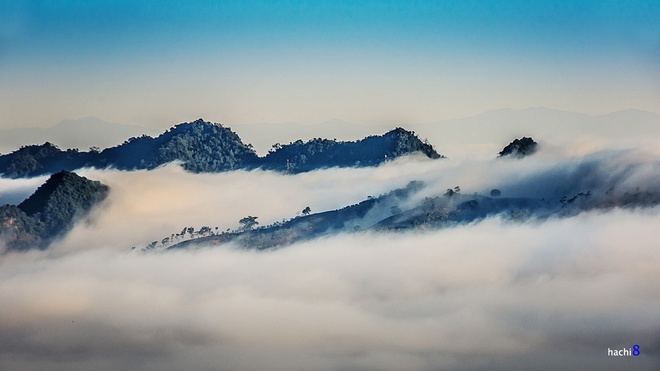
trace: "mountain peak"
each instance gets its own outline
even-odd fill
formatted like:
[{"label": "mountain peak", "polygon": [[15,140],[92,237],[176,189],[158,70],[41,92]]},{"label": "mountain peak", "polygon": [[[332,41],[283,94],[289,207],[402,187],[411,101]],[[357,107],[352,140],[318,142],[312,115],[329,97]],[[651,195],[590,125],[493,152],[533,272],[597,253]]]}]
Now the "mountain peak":
[{"label": "mountain peak", "polygon": [[500,152],[499,151],[498,157],[505,157],[505,156],[521,158],[532,154],[536,151],[537,143],[530,137],[523,137],[519,139],[515,139],[510,143]]},{"label": "mountain peak", "polygon": [[177,160],[184,169],[193,172],[216,172],[260,168],[295,173],[330,167],[355,167],[374,166],[398,157],[414,153],[421,153],[432,159],[442,158],[426,140],[422,141],[414,132],[398,127],[380,136],[369,136],[361,140],[348,142],[318,138],[305,142],[299,140],[283,146],[277,143],[273,146],[274,150],[264,157],[259,157],[251,144],[244,143],[238,135],[228,127],[199,118],[193,121],[177,124],[156,137],[145,135],[129,138],[122,144],[100,151],[97,147],[87,152],[72,149],[64,151],[49,143],[39,146],[29,146],[0,157],[0,174],[9,177],[33,176],[86,167],[106,168],[110,167],[123,170],[152,169]]},{"label": "mountain peak", "polygon": [[174,125],[169,131],[176,132],[185,132],[191,130],[199,129],[203,130],[205,129],[220,128],[227,129],[223,125],[219,123],[214,123],[209,121],[205,121],[202,117],[190,122],[185,122]]},{"label": "mountain peak", "polygon": [[[72,206],[76,209],[84,205],[74,205],[79,202],[87,205],[92,199],[103,198],[108,191],[108,187],[97,181],[92,181],[75,173],[67,171],[61,171],[54,174],[29,197],[17,206],[29,216],[34,216],[35,214],[47,212],[51,208],[58,209],[63,206]],[[62,197],[68,198],[73,200],[71,204],[67,205],[61,205]]]},{"label": "mountain peak", "polygon": [[99,202],[107,196],[109,188],[97,181],[93,181],[68,171],[64,171],[54,174],[29,197],[18,206],[6,205],[0,207],[0,235],[10,248],[22,250],[33,248],[45,248],[51,240],[69,230],[78,217],[84,216]]}]

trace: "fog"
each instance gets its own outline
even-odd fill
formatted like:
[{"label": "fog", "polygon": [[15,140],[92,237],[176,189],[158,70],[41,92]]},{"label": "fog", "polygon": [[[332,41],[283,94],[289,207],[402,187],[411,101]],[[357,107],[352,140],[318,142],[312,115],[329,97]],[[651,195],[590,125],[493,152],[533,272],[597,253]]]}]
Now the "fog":
[{"label": "fog", "polygon": [[18,204],[28,197],[42,184],[48,179],[48,176],[39,177],[24,179],[9,179],[0,177],[0,205],[11,204]]},{"label": "fog", "polygon": [[[657,191],[660,184],[660,161],[654,149],[605,149],[587,146],[578,156],[574,150],[546,144],[537,155],[517,161],[485,157],[433,160],[412,156],[372,168],[323,170],[293,176],[261,171],[189,175],[174,163],[152,171],[83,170],[78,173],[111,186],[111,193],[105,202],[47,250],[0,255],[0,369],[24,370],[117,369],[162,370],[195,369],[357,370],[518,369],[646,370],[660,368],[660,252],[657,241],[660,208],[591,210],[571,217],[517,223],[498,217],[444,229],[391,233],[338,234],[263,252],[244,250],[232,245],[163,252],[142,252],[130,249],[177,233],[185,226],[236,228],[241,217],[254,214],[263,225],[294,216],[309,205],[313,213],[343,207],[406,185],[411,180],[423,180],[426,185],[410,202],[460,185],[463,194],[501,189],[503,196],[557,197],[564,193],[593,192]],[[41,180],[1,180],[2,194],[28,195]],[[607,349],[631,348],[634,343],[641,345],[641,357],[607,357]]]}]

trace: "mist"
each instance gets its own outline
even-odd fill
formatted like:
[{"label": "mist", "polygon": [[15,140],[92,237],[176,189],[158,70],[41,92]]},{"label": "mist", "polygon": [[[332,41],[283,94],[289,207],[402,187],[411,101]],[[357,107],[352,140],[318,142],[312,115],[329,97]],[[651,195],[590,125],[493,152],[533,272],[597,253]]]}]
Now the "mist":
[{"label": "mist", "polygon": [[[517,161],[487,157],[432,160],[412,155],[374,168],[329,169],[294,175],[255,170],[212,174],[189,174],[174,163],[149,172],[84,169],[77,173],[111,186],[109,198],[47,250],[0,255],[0,368],[17,370],[122,369],[159,370],[195,369],[360,370],[581,369],[585,370],[652,369],[660,367],[660,253],[656,241],[659,207],[591,209],[570,217],[514,222],[500,216],[443,229],[390,233],[341,233],[261,252],[230,245],[161,252],[131,250],[191,226],[237,228],[240,217],[255,215],[262,225],[294,216],[307,206],[314,212],[336,209],[404,186],[411,180],[422,180],[426,186],[409,199],[410,206],[424,197],[441,195],[446,189],[459,185],[463,194],[501,189],[503,197],[559,197],[580,192],[657,191],[660,184],[660,161],[653,149],[592,149],[578,155],[565,148],[545,146],[536,155]],[[3,194],[27,195],[44,179],[2,180]],[[607,357],[607,349],[631,348],[633,344],[641,345],[641,357]]]},{"label": "mist", "polygon": [[9,179],[0,177],[0,205],[11,204],[18,204],[28,197],[42,184],[49,178],[46,175],[41,177],[18,179]]}]

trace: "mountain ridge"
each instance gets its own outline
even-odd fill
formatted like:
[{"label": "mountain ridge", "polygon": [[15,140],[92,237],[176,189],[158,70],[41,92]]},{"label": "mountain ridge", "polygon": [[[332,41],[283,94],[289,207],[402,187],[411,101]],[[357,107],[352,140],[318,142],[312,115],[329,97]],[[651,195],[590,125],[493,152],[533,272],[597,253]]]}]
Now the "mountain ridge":
[{"label": "mountain ridge", "polygon": [[[302,241],[339,233],[384,232],[400,232],[413,230],[438,229],[469,223],[474,223],[496,216],[511,222],[531,220],[542,221],[547,219],[568,217],[592,210],[605,210],[615,208],[653,208],[660,204],[660,192],[642,191],[606,190],[570,191],[559,197],[502,195],[500,190],[492,189],[489,196],[477,193],[462,194],[459,186],[449,189],[443,194],[435,194],[410,202],[425,186],[423,182],[411,181],[406,187],[397,189],[376,197],[370,197],[355,204],[336,209],[310,213],[309,208],[302,215],[269,225],[257,227],[256,217],[250,216],[252,223],[246,224],[237,230],[215,233],[209,228],[200,228],[197,239],[190,231],[190,239],[180,241],[178,238],[186,234],[177,234],[177,240],[163,239],[159,247],[158,240],[143,249],[147,251],[158,247],[169,250],[221,245],[234,242],[240,248],[260,250],[284,247]],[[194,227],[187,230],[194,231]]]},{"label": "mountain ridge", "polygon": [[241,169],[249,170],[259,168],[296,173],[331,167],[352,167],[373,166],[400,156],[419,152],[433,159],[442,158],[428,142],[421,141],[414,133],[398,127],[380,136],[369,136],[361,140],[345,142],[317,138],[304,142],[300,140],[283,145],[276,143],[266,156],[258,157],[251,144],[245,144],[238,135],[228,127],[199,119],[194,121],[178,124],[156,137],[145,135],[129,138],[120,145],[102,150],[92,149],[88,152],[70,149],[63,151],[49,142],[39,145],[25,146],[11,153],[0,156],[0,175],[12,178],[35,176],[66,170],[70,171],[84,167],[111,168],[127,170],[152,169],[173,161],[181,161],[184,169],[193,172],[217,172]]},{"label": "mountain ridge", "polygon": [[83,217],[88,214],[91,209],[106,198],[109,192],[109,187],[97,181],[90,180],[71,172],[63,171],[52,175],[30,196],[18,205],[8,205],[0,206],[0,238],[10,250],[26,250],[32,248],[45,249],[51,241],[67,232],[78,218]]}]

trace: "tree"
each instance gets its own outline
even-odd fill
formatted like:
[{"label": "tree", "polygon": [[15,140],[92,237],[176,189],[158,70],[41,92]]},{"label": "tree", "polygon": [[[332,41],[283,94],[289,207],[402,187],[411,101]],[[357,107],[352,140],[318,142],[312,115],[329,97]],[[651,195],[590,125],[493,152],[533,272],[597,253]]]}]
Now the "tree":
[{"label": "tree", "polygon": [[253,227],[259,224],[256,220],[259,217],[252,216],[248,216],[239,220],[240,225],[241,223],[241,227],[240,229],[245,231],[253,229]]},{"label": "tree", "polygon": [[455,195],[460,193],[460,188],[459,186],[455,186],[454,189],[449,188],[444,195],[446,197],[451,197]]},{"label": "tree", "polygon": [[198,232],[199,235],[203,236],[207,235],[211,232],[211,228],[207,226],[202,226]]},{"label": "tree", "polygon": [[302,214],[305,215],[309,215],[311,211],[311,208],[308,206],[302,210]]}]

